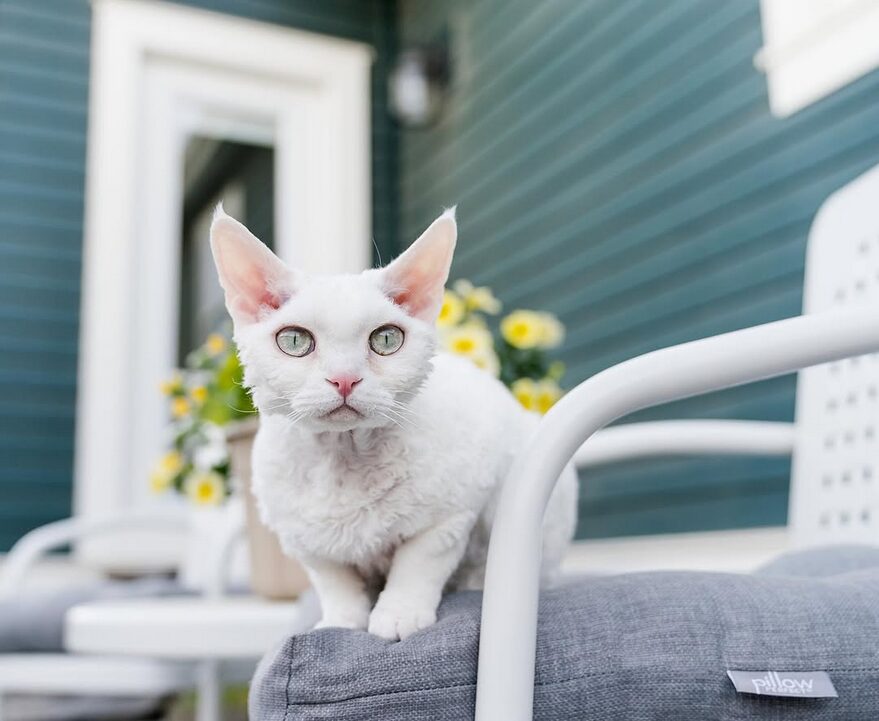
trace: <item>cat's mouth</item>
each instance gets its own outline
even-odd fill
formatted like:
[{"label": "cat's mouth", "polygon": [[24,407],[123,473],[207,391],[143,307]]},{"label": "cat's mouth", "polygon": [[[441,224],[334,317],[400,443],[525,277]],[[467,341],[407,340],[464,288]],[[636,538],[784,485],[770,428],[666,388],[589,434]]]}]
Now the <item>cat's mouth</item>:
[{"label": "cat's mouth", "polygon": [[323,418],[328,419],[334,419],[347,420],[362,417],[362,413],[357,410],[343,401],[339,406],[324,414]]}]

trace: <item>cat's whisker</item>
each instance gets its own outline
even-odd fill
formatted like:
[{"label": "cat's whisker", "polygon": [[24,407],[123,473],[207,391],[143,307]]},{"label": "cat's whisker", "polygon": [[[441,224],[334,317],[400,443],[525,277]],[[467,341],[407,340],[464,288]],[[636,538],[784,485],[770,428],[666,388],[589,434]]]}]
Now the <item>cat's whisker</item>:
[{"label": "cat's whisker", "polygon": [[400,422],[411,424],[411,419],[401,414],[392,407],[383,407],[385,408],[375,407],[374,412],[385,418],[389,418],[391,416]]},{"label": "cat's whisker", "polygon": [[396,412],[399,416],[407,418],[414,421],[423,419],[420,415],[411,410],[404,407],[390,406],[390,408]]},{"label": "cat's whisker", "polygon": [[[401,423],[397,423],[401,428],[405,427],[401,424],[406,423],[413,429],[420,432],[424,429],[418,426],[413,419],[402,414],[397,410],[391,407],[384,409],[389,413],[393,414]],[[389,418],[386,413],[379,411],[384,417]]]},{"label": "cat's whisker", "polygon": [[396,425],[402,429],[405,430],[404,426],[401,423],[382,411],[378,410],[376,412],[387,420]]},{"label": "cat's whisker", "polygon": [[277,400],[268,407],[273,408],[275,408],[280,407],[285,405],[289,405],[289,401],[285,399],[281,398],[282,399],[275,399]]},{"label": "cat's whisker", "polygon": [[282,411],[285,409],[289,409],[290,407],[288,403],[278,403],[280,404],[269,406],[262,406],[253,411],[253,413],[257,413],[261,412],[266,413],[272,413],[276,411]]},{"label": "cat's whisker", "polygon": [[289,412],[284,416],[290,421],[291,425],[295,425],[306,416],[306,411],[302,409],[294,409]]},{"label": "cat's whisker", "polygon": [[278,400],[278,401],[270,405],[263,406],[263,409],[270,411],[277,410],[286,407],[290,407],[290,402],[286,400]]},{"label": "cat's whisker", "polygon": [[237,413],[246,414],[257,414],[260,412],[256,409],[241,409],[227,403],[226,406],[231,409]]},{"label": "cat's whisker", "polygon": [[422,420],[422,415],[414,410],[410,407],[393,400],[391,407],[395,409],[400,415],[413,419]]},{"label": "cat's whisker", "polygon": [[415,414],[417,412],[409,405],[401,402],[393,398],[391,401],[392,406],[411,413]]}]

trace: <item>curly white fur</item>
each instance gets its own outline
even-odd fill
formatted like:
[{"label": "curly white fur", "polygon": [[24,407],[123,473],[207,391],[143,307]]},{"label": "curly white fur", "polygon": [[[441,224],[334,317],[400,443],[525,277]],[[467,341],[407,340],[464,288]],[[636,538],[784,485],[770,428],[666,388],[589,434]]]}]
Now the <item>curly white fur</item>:
[{"label": "curly white fur", "polygon": [[[401,639],[433,623],[443,589],[481,587],[487,543],[499,489],[515,455],[523,447],[538,419],[524,411],[501,383],[466,360],[437,353],[434,325],[457,236],[453,210],[443,215],[403,255],[386,268],[354,275],[314,276],[290,270],[242,226],[218,209],[212,228],[212,247],[235,326],[235,337],[262,421],[254,449],[254,490],[264,522],[278,534],[284,551],[304,562],[320,598],[324,615],[319,625],[363,629],[388,639]],[[574,531],[577,479],[569,467],[556,488],[544,521],[544,578],[553,577]],[[315,338],[315,350],[302,358],[286,356],[276,345],[275,333],[288,326],[306,328]],[[367,341],[372,330],[389,323],[398,326],[406,335],[401,349],[385,357],[371,351]],[[341,375],[361,379],[344,402],[331,379]]]}]

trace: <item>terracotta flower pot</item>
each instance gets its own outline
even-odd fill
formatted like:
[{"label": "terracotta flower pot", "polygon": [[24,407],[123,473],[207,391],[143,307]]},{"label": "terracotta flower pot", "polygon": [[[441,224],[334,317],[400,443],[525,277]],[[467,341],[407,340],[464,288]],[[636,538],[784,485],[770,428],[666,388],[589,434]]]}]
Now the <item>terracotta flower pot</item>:
[{"label": "terracotta flower pot", "polygon": [[307,576],[302,566],[295,559],[285,556],[281,549],[277,536],[261,522],[251,488],[252,472],[251,458],[254,437],[258,426],[258,418],[232,423],[227,428],[227,438],[232,476],[238,481],[244,499],[251,566],[251,587],[256,594],[274,600],[293,599],[299,596],[309,585]]}]

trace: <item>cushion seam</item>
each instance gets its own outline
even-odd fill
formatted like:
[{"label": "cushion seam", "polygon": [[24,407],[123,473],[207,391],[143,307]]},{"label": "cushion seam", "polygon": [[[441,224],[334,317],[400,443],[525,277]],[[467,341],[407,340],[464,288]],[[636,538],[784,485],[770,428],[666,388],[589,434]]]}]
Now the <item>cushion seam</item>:
[{"label": "cushion seam", "polygon": [[[287,698],[288,707],[285,716],[285,721],[289,718],[289,711],[291,706],[311,706],[330,705],[384,696],[452,690],[457,688],[476,687],[476,682],[474,682],[417,688],[381,691],[369,694],[362,694],[329,700],[317,701],[310,701],[302,700],[291,703],[289,699],[289,686]],[[548,688],[573,681],[594,677],[614,675],[622,672],[618,671],[598,671],[542,683],[535,683],[535,688]],[[830,673],[854,673],[879,672],[879,667],[855,668],[825,668],[820,670]],[[688,673],[688,677],[711,681],[718,680],[726,680],[726,676],[710,675],[698,676]],[[638,669],[625,669],[625,671],[638,671]],[[783,669],[786,671],[795,672],[795,670]],[[740,670],[753,670],[755,669],[736,669]],[[756,670],[767,670],[761,668]]]},{"label": "cushion seam", "polygon": [[283,721],[288,721],[292,706],[290,696],[290,687],[292,683],[293,675],[293,651],[295,644],[295,637],[290,637],[290,662],[288,663],[286,683],[285,684],[285,697],[286,707]]},{"label": "cushion seam", "polygon": [[458,688],[475,687],[475,682],[465,682],[467,683],[445,685],[441,686],[407,689],[389,690],[366,694],[362,694],[329,700],[317,701],[311,701],[303,700],[294,702],[292,705],[297,706],[310,706],[329,705],[378,697],[403,694],[452,690]]}]

